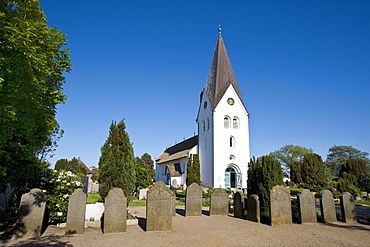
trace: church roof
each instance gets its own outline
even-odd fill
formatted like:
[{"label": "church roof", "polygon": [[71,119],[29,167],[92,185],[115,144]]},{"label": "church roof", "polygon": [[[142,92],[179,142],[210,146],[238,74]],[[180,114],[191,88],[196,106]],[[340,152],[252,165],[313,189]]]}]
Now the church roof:
[{"label": "church roof", "polygon": [[188,152],[197,145],[198,141],[198,136],[195,136],[168,148],[160,155],[156,158],[157,165],[158,164],[160,164],[188,157]]},{"label": "church roof", "polygon": [[215,109],[217,105],[223,96],[230,85],[232,85],[241,101],[242,99],[236,80],[225,46],[222,37],[221,32],[219,32],[218,38],[214,52],[214,55],[212,60],[211,67],[209,73],[207,82],[205,86],[205,90],[209,98],[212,108]]}]

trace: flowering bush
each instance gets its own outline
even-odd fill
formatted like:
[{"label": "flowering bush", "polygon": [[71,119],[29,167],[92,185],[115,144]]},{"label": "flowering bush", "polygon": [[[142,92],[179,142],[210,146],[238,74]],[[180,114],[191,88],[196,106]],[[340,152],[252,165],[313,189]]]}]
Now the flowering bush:
[{"label": "flowering bush", "polygon": [[66,222],[67,216],[69,196],[78,188],[82,188],[81,177],[77,176],[70,171],[62,171],[50,170],[48,178],[43,178],[41,183],[43,191],[47,196],[47,208],[49,215],[49,223],[54,224]]}]

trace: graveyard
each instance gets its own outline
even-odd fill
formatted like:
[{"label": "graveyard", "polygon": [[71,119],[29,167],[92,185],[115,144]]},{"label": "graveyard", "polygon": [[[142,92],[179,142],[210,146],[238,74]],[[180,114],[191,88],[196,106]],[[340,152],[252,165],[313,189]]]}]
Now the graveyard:
[{"label": "graveyard", "polygon": [[[192,245],[201,246],[308,246],[367,246],[370,225],[357,223],[356,210],[352,194],[343,193],[340,198],[340,214],[337,213],[332,194],[327,190],[322,190],[319,206],[316,206],[316,200],[312,193],[308,190],[304,190],[297,196],[298,208],[298,220],[294,218],[292,198],[289,190],[283,186],[275,186],[270,191],[270,224],[261,223],[258,195],[251,195],[247,200],[241,190],[233,193],[233,199],[223,188],[214,189],[210,197],[210,206],[202,206],[202,187],[194,183],[187,187],[185,205],[176,205],[176,197],[174,191],[170,190],[163,182],[159,181],[146,193],[146,206],[128,206],[127,210],[138,220],[138,224],[131,225],[126,222],[126,210],[127,200],[120,188],[113,188],[109,193],[105,201],[104,216],[101,223],[93,227],[87,226],[85,220],[86,196],[81,189],[77,189],[71,196],[69,200],[67,224],[62,226],[50,225],[44,230],[43,220],[45,205],[45,199],[41,190],[35,189],[26,194],[22,198],[18,219],[12,236],[10,235],[11,229],[2,229],[0,243],[5,246],[89,246],[96,245],[119,246],[123,243],[127,246],[140,246],[144,245],[153,246],[188,246]],[[321,218],[316,217],[316,207],[321,210]]]}]

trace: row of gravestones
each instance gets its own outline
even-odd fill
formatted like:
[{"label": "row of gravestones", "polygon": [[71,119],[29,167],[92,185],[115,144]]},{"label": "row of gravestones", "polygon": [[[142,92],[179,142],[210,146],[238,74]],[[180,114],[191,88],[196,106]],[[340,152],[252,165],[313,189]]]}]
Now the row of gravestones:
[{"label": "row of gravestones", "polygon": [[[146,231],[168,231],[172,230],[172,217],[176,215],[175,208],[176,203],[174,194],[162,181],[158,181],[147,193],[146,224]],[[24,194],[21,199],[20,208],[15,231],[15,237],[32,236],[40,236],[42,228],[46,202],[46,197],[40,189],[33,189],[28,193]],[[127,200],[121,188],[112,188],[105,199],[105,209],[103,221],[103,233],[126,232],[126,214]],[[288,223],[292,223],[291,202],[290,191],[282,186],[274,186],[270,192],[270,216],[272,225]],[[69,198],[67,220],[65,234],[80,234],[84,232],[85,215],[86,205],[86,195],[81,189],[77,189]],[[234,217],[244,218],[244,209],[247,208],[247,220],[260,222],[260,210],[258,196],[252,195],[248,198],[246,207],[244,207],[244,196],[238,191],[234,197]],[[202,216],[202,189],[199,185],[194,183],[187,187],[185,210],[185,216]],[[316,214],[315,199],[311,193],[307,190],[303,190],[299,197],[300,223],[316,222]],[[209,212],[210,216],[217,215],[228,215],[228,194],[222,188],[217,188],[211,195],[211,200]],[[322,215],[324,222],[331,222],[336,221],[336,215],[333,197],[330,191],[324,190],[320,199]],[[348,192],[341,195],[342,215],[345,222],[356,221],[356,215],[353,197]]]},{"label": "row of gravestones", "polygon": [[[292,211],[290,191],[283,186],[275,186],[270,191],[270,219],[271,225],[284,224],[292,224]],[[234,216],[240,218],[244,218],[244,209],[247,209],[247,220],[258,222],[260,222],[260,208],[258,195],[250,195],[245,206],[243,195],[239,192],[236,192],[234,196]],[[309,190],[303,189],[298,197],[298,215],[300,223],[317,223],[316,208],[316,202],[315,198]],[[322,218],[325,223],[328,223],[337,221],[335,205],[332,193],[328,190],[321,191],[320,206]],[[357,221],[354,199],[350,193],[346,192],[340,196],[341,212],[342,220],[348,223],[352,223]]]},{"label": "row of gravestones", "polygon": [[[146,224],[146,231],[168,231],[172,230],[172,217],[176,215],[175,206],[176,205],[175,194],[162,181],[158,181],[147,193]],[[16,238],[21,237],[36,237],[41,235],[47,196],[39,189],[33,189],[28,193],[24,194],[21,199],[20,207],[17,222],[14,233]],[[104,233],[126,232],[126,212],[127,200],[121,188],[112,188],[105,199],[105,207],[102,227]],[[86,195],[82,189],[76,189],[74,193],[69,197],[68,211],[65,232],[67,234],[81,234],[84,232],[86,201]],[[198,184],[193,184],[187,187],[185,212],[185,216],[202,216],[202,189]],[[228,215],[228,194],[222,189],[215,189],[211,196],[210,215]]]}]

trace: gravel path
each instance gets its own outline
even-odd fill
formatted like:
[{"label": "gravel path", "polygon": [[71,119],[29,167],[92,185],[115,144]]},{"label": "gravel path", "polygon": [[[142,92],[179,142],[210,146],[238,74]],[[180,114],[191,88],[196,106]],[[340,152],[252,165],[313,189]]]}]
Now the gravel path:
[{"label": "gravel path", "polygon": [[148,233],[143,230],[145,221],[145,207],[131,207],[128,209],[140,219],[140,226],[127,226],[127,232],[116,234],[102,234],[101,230],[96,228],[86,228],[84,234],[79,235],[65,236],[63,228],[49,227],[45,233],[39,238],[33,239],[23,239],[0,242],[1,246],[74,246],[79,247],[100,246],[104,247],[115,246],[229,246],[346,246],[369,246],[370,229],[370,225],[354,224],[347,224],[340,222],[333,224],[321,224],[323,223],[301,225],[297,224],[288,225],[272,226],[256,223],[228,216],[211,216],[186,217],[182,216],[183,208],[179,207],[177,210],[178,214],[173,219],[173,231],[169,232],[152,232]]}]

